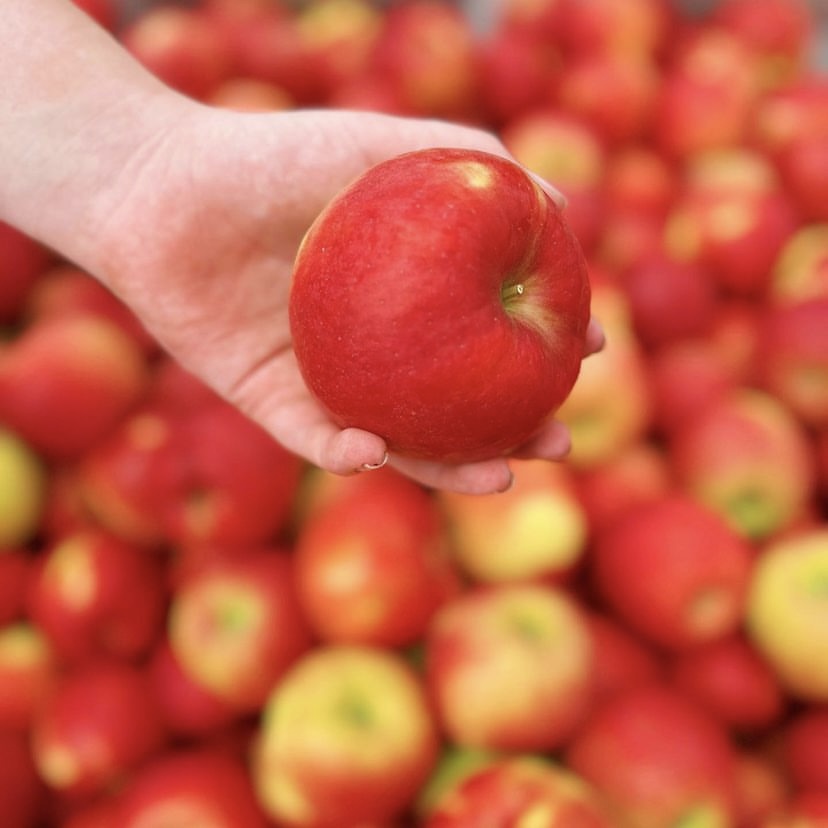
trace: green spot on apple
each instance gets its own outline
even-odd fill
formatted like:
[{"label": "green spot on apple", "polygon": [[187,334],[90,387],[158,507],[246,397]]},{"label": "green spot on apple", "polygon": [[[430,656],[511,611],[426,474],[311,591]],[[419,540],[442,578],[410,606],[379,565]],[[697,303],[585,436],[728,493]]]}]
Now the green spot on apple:
[{"label": "green spot on apple", "polygon": [[349,695],[342,698],[339,705],[339,711],[345,721],[356,730],[368,730],[374,725],[374,716],[369,705],[364,700],[353,695]]}]

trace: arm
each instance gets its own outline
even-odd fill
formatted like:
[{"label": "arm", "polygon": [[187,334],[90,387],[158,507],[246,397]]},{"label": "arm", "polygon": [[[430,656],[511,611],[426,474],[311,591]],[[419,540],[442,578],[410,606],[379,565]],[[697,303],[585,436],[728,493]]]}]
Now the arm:
[{"label": "arm", "polygon": [[[203,106],[166,88],[136,63],[118,43],[65,0],[0,0],[0,68],[7,80],[0,87],[0,216],[85,268],[125,301],[172,356],[261,424],[280,442],[312,463],[340,474],[383,463],[387,450],[380,436],[354,428],[341,430],[330,421],[303,385],[291,346],[286,306],[293,260],[304,231],[333,195],[365,168],[405,151],[436,145],[467,146],[506,155],[498,139],[482,131],[441,122],[330,110],[243,114]],[[392,465],[426,485],[471,492],[497,491],[509,485],[510,473],[505,458],[456,467],[392,456]],[[552,422],[520,455],[561,459],[568,446],[568,432]],[[601,331],[594,329],[590,349],[598,348]]]}]

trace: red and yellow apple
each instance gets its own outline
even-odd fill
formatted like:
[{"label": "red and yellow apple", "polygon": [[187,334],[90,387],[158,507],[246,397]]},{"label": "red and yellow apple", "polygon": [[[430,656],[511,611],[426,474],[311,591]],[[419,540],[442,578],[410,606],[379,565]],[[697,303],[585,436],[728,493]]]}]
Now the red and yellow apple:
[{"label": "red and yellow apple", "polygon": [[408,153],[377,165],[340,193],[325,209],[308,232],[297,256],[290,298],[290,320],[297,359],[308,386],[340,426],[362,428],[382,436],[393,452],[451,462],[479,460],[508,453],[532,437],[567,396],[579,372],[589,314],[589,284],[582,251],[552,199],[516,164],[488,153],[456,149],[434,149]]}]

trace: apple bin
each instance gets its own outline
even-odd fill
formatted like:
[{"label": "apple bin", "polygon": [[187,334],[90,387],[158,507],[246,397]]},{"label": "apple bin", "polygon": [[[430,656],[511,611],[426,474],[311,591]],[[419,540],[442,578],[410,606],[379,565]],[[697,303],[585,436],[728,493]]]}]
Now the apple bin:
[{"label": "apple bin", "polygon": [[588,267],[592,312],[606,331],[606,347],[586,359],[556,415],[571,430],[572,448],[565,461],[513,460],[514,485],[503,494],[474,496],[424,488],[390,466],[344,478],[298,459],[170,358],[126,307],[88,274],[8,225],[0,225],[0,821],[3,828],[475,828],[817,828],[828,824],[828,90],[825,5],[817,1],[517,0],[459,5],[443,0],[201,0],[184,4],[74,0],[167,84],[211,106],[250,111],[344,107],[459,121],[494,131],[519,163],[556,186],[568,200],[563,214]]}]

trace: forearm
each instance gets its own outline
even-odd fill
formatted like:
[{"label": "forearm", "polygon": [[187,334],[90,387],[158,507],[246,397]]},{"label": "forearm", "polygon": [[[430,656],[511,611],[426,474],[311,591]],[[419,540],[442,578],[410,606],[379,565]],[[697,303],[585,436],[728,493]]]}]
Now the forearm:
[{"label": "forearm", "polygon": [[163,126],[185,102],[150,75],[116,41],[67,0],[0,0],[0,165],[0,217],[82,265],[93,266],[98,227],[129,170]]}]

